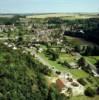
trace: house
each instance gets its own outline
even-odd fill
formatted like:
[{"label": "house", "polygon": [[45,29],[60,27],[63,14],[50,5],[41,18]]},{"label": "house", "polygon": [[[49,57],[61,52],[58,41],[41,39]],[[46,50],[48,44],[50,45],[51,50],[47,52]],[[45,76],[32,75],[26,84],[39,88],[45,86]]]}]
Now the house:
[{"label": "house", "polygon": [[57,79],[56,82],[57,88],[58,86],[59,91],[61,91],[65,86],[64,82],[60,79]]},{"label": "house", "polygon": [[13,45],[12,44],[8,44],[8,47],[12,47]]},{"label": "house", "polygon": [[6,31],[7,33],[10,29],[10,31],[14,31],[16,28],[14,25],[14,24],[10,25],[0,25],[0,32]]},{"label": "house", "polygon": [[75,69],[79,67],[78,66],[77,63],[73,62],[72,62],[70,63],[69,63],[71,67],[71,68]]},{"label": "house", "polygon": [[8,45],[8,42],[4,42],[4,45]]},{"label": "house", "polygon": [[82,30],[78,31],[83,34],[86,33]]},{"label": "house", "polygon": [[14,45],[13,50],[17,50],[17,46],[16,48]]},{"label": "house", "polygon": [[61,50],[61,53],[65,53],[66,51],[63,47]]},{"label": "house", "polygon": [[43,48],[39,48],[38,52],[41,53],[43,50]]}]

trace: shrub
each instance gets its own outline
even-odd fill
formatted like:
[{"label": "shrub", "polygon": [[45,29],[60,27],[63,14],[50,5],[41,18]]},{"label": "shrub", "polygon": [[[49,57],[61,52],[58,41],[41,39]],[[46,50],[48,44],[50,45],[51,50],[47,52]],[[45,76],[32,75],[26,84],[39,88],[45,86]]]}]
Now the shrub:
[{"label": "shrub", "polygon": [[59,75],[62,73],[60,71],[56,71],[56,74]]},{"label": "shrub", "polygon": [[97,87],[96,91],[99,96],[99,87]]},{"label": "shrub", "polygon": [[86,64],[86,62],[84,58],[82,56],[78,61],[78,65],[81,66],[85,66]]},{"label": "shrub", "polygon": [[67,68],[71,68],[70,64],[65,60],[63,64],[63,65],[69,67]]},{"label": "shrub", "polygon": [[92,78],[89,77],[87,78],[88,82],[93,83],[93,82]]},{"label": "shrub", "polygon": [[90,87],[88,87],[85,91],[85,95],[87,96],[94,97],[96,93],[95,89],[94,89]]},{"label": "shrub", "polygon": [[47,49],[46,53],[49,57],[50,59],[55,61],[56,60],[59,58],[59,54],[55,51],[52,49]]},{"label": "shrub", "polygon": [[72,82],[71,85],[75,87],[76,87],[80,86],[75,82]]},{"label": "shrub", "polygon": [[73,79],[71,78],[67,78],[69,82],[73,82]]},{"label": "shrub", "polygon": [[77,80],[78,82],[84,86],[87,84],[85,80],[81,78]]}]

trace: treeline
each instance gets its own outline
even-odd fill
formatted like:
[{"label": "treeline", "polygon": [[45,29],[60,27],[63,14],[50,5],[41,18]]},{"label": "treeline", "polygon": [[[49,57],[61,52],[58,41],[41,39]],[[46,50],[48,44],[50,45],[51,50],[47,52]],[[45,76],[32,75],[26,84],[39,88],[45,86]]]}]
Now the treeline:
[{"label": "treeline", "polygon": [[95,18],[89,18],[91,19],[81,20],[83,21],[78,20],[77,23],[75,20],[75,24],[79,23],[77,24],[81,26],[77,27],[79,28],[75,27],[75,29],[70,29],[72,30],[66,31],[65,30],[64,35],[67,35],[75,37],[79,37],[92,42],[99,44],[99,40],[98,42],[99,38],[99,19]]},{"label": "treeline", "polygon": [[18,21],[20,20],[18,19],[25,16],[16,15],[12,17],[5,17],[7,16],[3,17],[0,17],[0,25],[9,25],[16,24],[16,25],[20,23]]},{"label": "treeline", "polygon": [[70,30],[75,29],[82,29],[86,30],[96,28],[99,23],[99,19],[97,18],[81,19],[75,19],[75,18],[71,20],[69,19],[63,19],[59,17],[55,17],[51,18],[47,18],[43,20],[44,22],[50,25],[52,24],[57,25],[62,25],[63,23],[63,25],[68,27],[68,26],[72,29]]},{"label": "treeline", "polygon": [[99,34],[98,36],[99,32],[99,18],[95,18],[83,19],[74,19],[72,20],[64,19],[57,17],[55,18],[47,18],[44,20],[48,25],[48,27],[49,29],[54,28],[61,28],[61,24],[62,25],[67,28],[68,28],[68,31],[65,31],[64,34],[67,35],[77,37],[84,38],[86,40],[99,44],[99,40],[98,42],[99,38]]},{"label": "treeline", "polygon": [[99,54],[99,46],[82,46],[82,47],[78,45],[77,44],[74,48],[75,51],[80,53],[81,54],[85,56],[98,56]]},{"label": "treeline", "polygon": [[84,33],[83,33],[79,31],[74,32],[70,31],[65,31],[64,34],[65,35],[76,37],[82,38],[88,41],[95,42],[93,43],[99,44],[99,40],[98,42],[99,38],[99,25],[97,28],[90,30],[85,30]]}]

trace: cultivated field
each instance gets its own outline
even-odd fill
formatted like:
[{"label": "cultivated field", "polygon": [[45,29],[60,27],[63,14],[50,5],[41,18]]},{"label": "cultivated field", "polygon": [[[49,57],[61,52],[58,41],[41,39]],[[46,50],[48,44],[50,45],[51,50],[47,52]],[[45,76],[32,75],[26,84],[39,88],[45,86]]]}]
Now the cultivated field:
[{"label": "cultivated field", "polygon": [[78,14],[68,13],[70,14],[66,13],[55,13],[49,14],[51,13],[47,14],[46,13],[44,14],[36,14],[28,16],[26,17],[29,18],[42,18],[55,17],[62,17],[64,19],[85,19],[95,17],[99,17],[97,15],[91,14]]}]

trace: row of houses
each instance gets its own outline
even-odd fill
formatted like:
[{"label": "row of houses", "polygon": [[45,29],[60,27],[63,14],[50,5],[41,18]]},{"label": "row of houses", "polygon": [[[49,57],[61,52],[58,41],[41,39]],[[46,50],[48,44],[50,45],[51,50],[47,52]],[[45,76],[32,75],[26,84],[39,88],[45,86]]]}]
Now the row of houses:
[{"label": "row of houses", "polygon": [[18,48],[14,45],[16,44],[12,43],[4,42],[4,45],[8,47],[14,49],[12,50],[17,50]]},{"label": "row of houses", "polygon": [[0,32],[6,31],[7,33],[10,29],[10,31],[14,31],[16,28],[14,24],[10,25],[0,25]]}]

